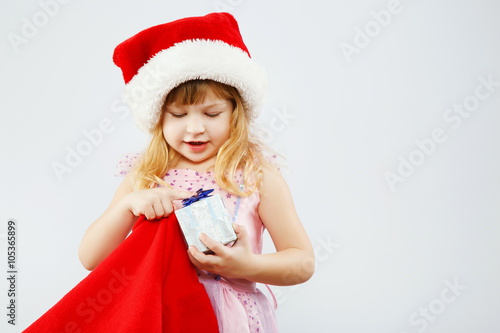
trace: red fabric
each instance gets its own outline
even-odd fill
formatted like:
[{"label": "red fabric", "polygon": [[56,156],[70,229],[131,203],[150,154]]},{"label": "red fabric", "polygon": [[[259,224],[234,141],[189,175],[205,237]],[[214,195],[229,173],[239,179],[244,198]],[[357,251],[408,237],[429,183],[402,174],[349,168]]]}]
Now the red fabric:
[{"label": "red fabric", "polygon": [[121,68],[126,85],[144,64],[159,52],[169,48],[182,41],[199,39],[208,40],[220,40],[232,46],[240,48],[250,56],[249,52],[245,45],[241,36],[237,22],[231,14],[225,13],[213,13],[200,17],[190,17],[151,27],[138,33],[120,44],[114,49],[113,60],[116,65]]},{"label": "red fabric", "polygon": [[40,318],[24,331],[30,333],[91,333],[106,332],[135,333],[140,332],[151,333],[170,332],[218,332],[217,321],[209,299],[202,284],[200,284],[194,267],[189,260],[181,231],[174,213],[167,218],[148,222],[143,216],[138,219],[131,234],[103,261],[83,280]]}]

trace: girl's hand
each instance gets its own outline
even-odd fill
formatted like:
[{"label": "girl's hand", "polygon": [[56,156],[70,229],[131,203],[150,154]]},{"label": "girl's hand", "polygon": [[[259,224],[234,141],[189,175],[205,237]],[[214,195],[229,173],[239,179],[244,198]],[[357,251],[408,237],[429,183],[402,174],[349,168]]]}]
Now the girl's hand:
[{"label": "girl's hand", "polygon": [[225,246],[221,243],[210,238],[205,234],[200,234],[200,240],[215,253],[207,255],[198,250],[195,245],[191,245],[188,250],[188,254],[191,261],[197,267],[208,271],[212,273],[228,277],[239,278],[244,278],[249,276],[252,269],[253,262],[256,255],[250,251],[247,231],[245,226],[233,223],[233,227],[237,235],[238,239],[232,247]]},{"label": "girl's hand", "polygon": [[160,218],[169,216],[174,211],[172,201],[175,200],[188,198],[195,194],[194,192],[182,191],[166,188],[154,188],[152,189],[148,189],[131,192],[124,197],[125,202],[128,209],[135,216],[145,215],[148,220]]}]

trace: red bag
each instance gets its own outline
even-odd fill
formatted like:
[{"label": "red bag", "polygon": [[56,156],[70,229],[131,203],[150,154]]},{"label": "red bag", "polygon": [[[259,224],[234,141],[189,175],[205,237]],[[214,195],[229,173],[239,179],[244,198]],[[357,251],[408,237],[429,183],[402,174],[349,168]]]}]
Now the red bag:
[{"label": "red bag", "polygon": [[188,257],[185,243],[175,215],[171,213],[169,217],[148,222],[142,215],[134,225],[133,232],[104,260],[84,279],[68,293],[55,305],[23,332],[32,333],[53,333],[144,332],[151,333],[170,332],[218,332],[217,320],[203,285],[199,283],[195,269]]}]

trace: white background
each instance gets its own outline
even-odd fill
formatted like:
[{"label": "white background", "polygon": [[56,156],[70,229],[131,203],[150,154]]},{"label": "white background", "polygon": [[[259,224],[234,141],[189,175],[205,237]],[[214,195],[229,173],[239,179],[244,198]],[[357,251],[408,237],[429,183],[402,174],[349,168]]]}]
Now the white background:
[{"label": "white background", "polygon": [[[480,76],[500,83],[500,2],[494,0],[308,1],[221,0],[171,1],[67,1],[47,17],[38,1],[2,1],[0,41],[1,73],[0,205],[2,278],[6,273],[6,223],[10,217],[18,223],[18,303],[16,328],[6,323],[7,285],[4,277],[0,281],[0,332],[20,332],[59,300],[87,274],[77,259],[77,248],[86,228],[104,211],[121,179],[113,176],[115,165],[124,153],[141,151],[147,139],[136,127],[120,99],[124,83],[120,71],[112,62],[113,47],[144,28],[188,16],[202,15],[219,9],[224,2],[239,21],[242,35],[254,59],[267,69],[272,84],[260,123],[266,130],[268,143],[288,158],[285,176],[293,193],[297,209],[317,252],[317,269],[312,279],[299,287],[275,288],[280,304],[276,313],[282,332],[400,333],[427,332],[500,332],[500,236],[500,133],[500,86],[496,86],[457,127],[443,118],[455,104],[472,103],[477,89],[484,95],[489,91],[480,87]],[[68,172],[58,178],[52,164],[66,164],[67,153],[87,141],[83,133],[98,128],[103,118],[112,122],[112,129]],[[407,172],[391,189],[385,174]],[[444,142],[429,144],[434,128],[441,131]],[[419,164],[412,172],[400,165],[403,158]],[[27,21],[40,25],[30,36],[24,27]],[[359,49],[349,56],[341,51],[348,44]],[[26,41],[16,46],[9,39],[15,34]],[[393,11],[390,18],[383,15],[389,6]],[[427,148],[419,148],[415,141],[428,143]],[[273,250],[268,237],[266,251]],[[366,28],[371,37],[360,36]]]}]

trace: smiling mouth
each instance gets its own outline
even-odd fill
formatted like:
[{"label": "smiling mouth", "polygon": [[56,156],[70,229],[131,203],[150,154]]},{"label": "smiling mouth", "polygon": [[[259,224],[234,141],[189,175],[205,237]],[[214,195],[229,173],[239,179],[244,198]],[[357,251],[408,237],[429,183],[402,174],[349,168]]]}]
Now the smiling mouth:
[{"label": "smiling mouth", "polygon": [[185,142],[189,149],[194,152],[200,152],[204,151],[207,147],[208,146],[208,142],[196,141],[192,141],[188,142]]}]

